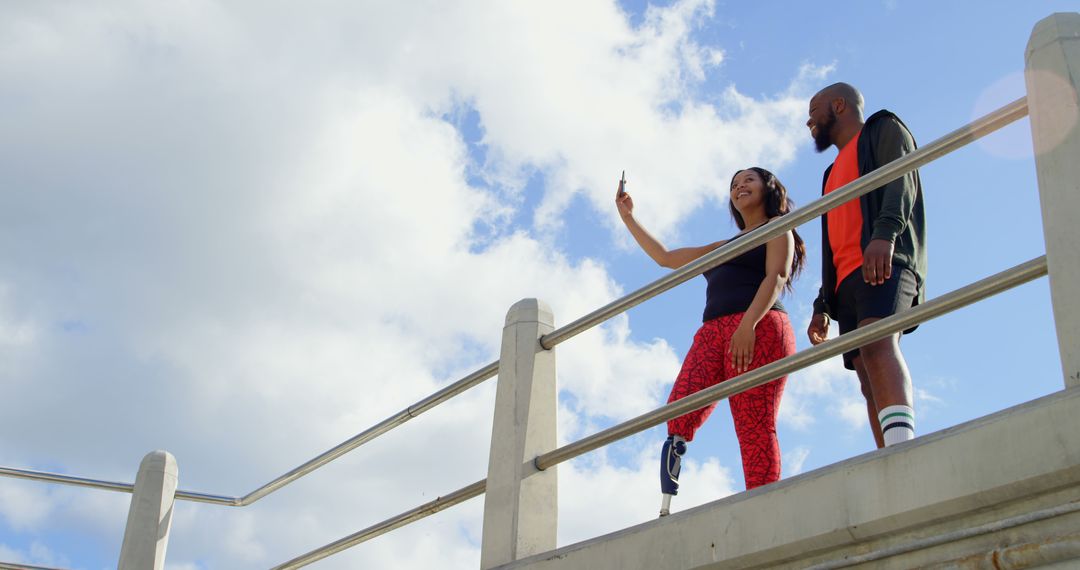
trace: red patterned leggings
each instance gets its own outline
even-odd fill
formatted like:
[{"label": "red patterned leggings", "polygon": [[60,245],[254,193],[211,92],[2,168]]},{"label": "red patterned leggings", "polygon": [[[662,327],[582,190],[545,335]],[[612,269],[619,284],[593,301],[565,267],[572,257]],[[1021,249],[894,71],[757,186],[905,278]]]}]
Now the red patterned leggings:
[{"label": "red patterned leggings", "polygon": [[[751,489],[780,479],[781,460],[776,431],[776,417],[786,381],[786,376],[730,397],[729,402],[741,451],[746,489]],[[705,322],[698,330],[668,399],[669,403],[737,376],[728,350],[731,339],[744,314],[740,313],[721,317]],[[795,353],[795,338],[786,313],[770,309],[755,328],[754,353],[750,370]],[[715,403],[668,421],[668,435],[679,435],[689,442],[715,408]]]}]

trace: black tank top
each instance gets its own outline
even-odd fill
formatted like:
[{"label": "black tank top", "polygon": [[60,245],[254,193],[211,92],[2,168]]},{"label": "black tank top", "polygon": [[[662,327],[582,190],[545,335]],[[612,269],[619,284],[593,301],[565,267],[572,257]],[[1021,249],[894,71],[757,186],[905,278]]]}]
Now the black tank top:
[{"label": "black tank top", "polygon": [[[703,321],[707,321],[726,315],[744,312],[748,309],[765,277],[766,244],[763,244],[736,258],[709,270],[703,274],[708,283],[706,294],[706,304],[703,315]],[[778,298],[770,310],[786,311]],[[729,243],[741,238],[743,233],[731,239]]]}]

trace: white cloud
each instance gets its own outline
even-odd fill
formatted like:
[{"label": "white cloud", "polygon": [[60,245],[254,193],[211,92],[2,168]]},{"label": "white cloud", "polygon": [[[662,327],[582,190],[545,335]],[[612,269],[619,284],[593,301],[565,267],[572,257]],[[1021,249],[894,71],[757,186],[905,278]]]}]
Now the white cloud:
[{"label": "white cloud", "polygon": [[[0,71],[11,118],[0,135],[6,180],[0,241],[10,246],[0,265],[0,380],[8,395],[0,403],[0,442],[7,465],[48,465],[90,477],[131,481],[142,454],[159,447],[172,451],[179,461],[181,488],[240,496],[496,357],[504,312],[523,296],[545,299],[562,325],[622,294],[604,266],[554,248],[550,232],[575,194],[607,213],[614,173],[626,167],[657,232],[667,233],[698,204],[725,194],[700,183],[767,155],[774,166],[792,158],[804,111],[799,77],[788,92],[760,102],[729,88],[717,107],[696,101],[689,90],[723,59],[721,48],[696,44],[691,32],[712,14],[712,2],[690,0],[651,10],[637,29],[610,2],[464,5],[329,3],[299,12],[252,2],[223,5],[198,0],[174,5],[37,3],[4,6],[0,25]],[[249,508],[241,510],[180,502],[175,513],[169,568],[267,567],[485,477],[493,393],[491,381]],[[679,363],[665,340],[634,341],[625,317],[557,348],[564,401],[559,425],[570,434],[656,408]],[[563,468],[567,501],[563,537],[573,540],[654,516],[653,450],[629,464],[592,460]],[[73,489],[55,493],[0,481],[0,514],[14,527],[40,532],[41,558],[66,556],[48,530],[80,532],[118,545],[129,496]],[[475,567],[481,503],[473,501],[323,563],[327,568],[369,565]],[[679,507],[731,493],[731,476],[715,459],[687,460]],[[464,139],[444,117],[468,105],[479,113],[487,159],[476,164]],[[525,179],[537,170],[545,175],[544,194],[535,211],[523,211]],[[586,504],[608,507],[610,516],[586,525]]]},{"label": "white cloud", "polygon": [[30,530],[38,528],[43,521],[47,520],[55,506],[47,488],[24,482],[18,483],[8,483],[0,487],[0,514],[8,525],[17,530]]},{"label": "white cloud", "polygon": [[839,419],[843,420],[852,430],[861,429],[870,431],[869,417],[865,400],[861,400],[854,398],[846,398],[839,402],[834,409],[838,412]]},{"label": "white cloud", "polygon": [[22,550],[0,543],[0,560],[6,562],[53,567],[68,567],[70,563],[67,558],[56,554],[54,551],[39,542],[32,542],[28,550]]},{"label": "white cloud", "polygon": [[[841,358],[832,358],[790,375],[786,385],[778,416],[779,423],[800,431],[807,431],[824,418],[817,416],[824,412],[843,419],[854,427],[861,426],[865,421],[865,404],[854,372],[846,370]],[[863,406],[863,420],[859,420],[851,414],[851,409]]]},{"label": "white cloud", "polygon": [[38,325],[30,321],[28,317],[19,314],[11,305],[9,288],[0,282],[0,351],[11,352],[13,356],[16,349],[26,349],[35,339],[38,333]]},{"label": "white cloud", "polygon": [[920,403],[933,405],[944,404],[944,400],[936,396],[927,390],[920,388],[916,388],[915,391],[916,400]]},{"label": "white cloud", "polygon": [[666,400],[666,390],[678,373],[680,363],[673,350],[663,339],[656,339],[647,346],[631,341],[628,319],[624,316],[615,319],[606,327],[584,333],[559,349],[560,387],[570,392],[579,399],[573,409],[580,413],[595,417],[625,420],[656,408]]},{"label": "white cloud", "polygon": [[802,473],[805,462],[811,452],[811,448],[804,446],[799,446],[783,454],[782,462],[784,475],[786,477],[791,477]]},{"label": "white cloud", "polygon": [[[949,404],[947,400],[939,394],[938,389],[952,391],[949,381],[939,381],[936,379],[927,379],[927,381],[918,383],[934,387],[935,391],[915,385],[914,390],[916,414],[918,418],[923,420],[934,419],[939,415],[940,411],[948,408]],[[955,384],[955,380],[951,383]]]},{"label": "white cloud", "polygon": [[246,563],[254,563],[263,559],[267,556],[266,549],[258,536],[260,526],[255,515],[250,512],[243,512],[233,515],[233,520],[225,535],[220,538],[227,549],[226,556],[232,557]]},{"label": "white cloud", "polygon": [[[559,545],[574,543],[656,518],[660,507],[659,478],[658,474],[660,441],[651,442],[642,437],[634,440],[644,443],[629,465],[615,465],[603,450],[559,466],[560,473],[559,504],[560,512]],[[680,511],[731,495],[741,489],[741,483],[736,484],[730,468],[722,465],[716,457],[696,458],[690,453],[683,459],[679,493],[672,501],[672,511]]]},{"label": "white cloud", "polygon": [[175,564],[171,562],[167,561],[165,565],[166,570],[200,570],[203,568],[201,566],[195,563],[187,563]]}]

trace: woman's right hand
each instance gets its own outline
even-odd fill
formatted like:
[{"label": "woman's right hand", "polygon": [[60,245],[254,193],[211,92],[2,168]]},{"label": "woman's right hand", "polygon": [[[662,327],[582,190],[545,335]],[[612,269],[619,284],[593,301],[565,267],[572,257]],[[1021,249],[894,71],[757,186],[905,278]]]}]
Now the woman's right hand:
[{"label": "woman's right hand", "polygon": [[620,216],[625,219],[632,216],[634,206],[632,198],[628,192],[624,191],[620,193],[617,193],[615,201]]}]

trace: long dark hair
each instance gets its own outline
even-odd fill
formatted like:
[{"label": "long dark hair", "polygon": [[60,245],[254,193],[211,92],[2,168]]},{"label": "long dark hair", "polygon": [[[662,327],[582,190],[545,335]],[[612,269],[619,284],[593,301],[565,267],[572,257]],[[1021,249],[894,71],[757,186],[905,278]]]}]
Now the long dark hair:
[{"label": "long dark hair", "polygon": [[[788,197],[787,190],[774,174],[760,167],[749,167],[751,168],[736,171],[732,178],[732,185],[737,175],[746,170],[751,170],[757,173],[762,180],[765,192],[765,208],[767,217],[771,219],[789,213],[794,205],[793,201]],[[806,251],[804,243],[796,230],[792,229],[795,247],[790,276],[785,285],[785,289],[791,290],[793,281],[803,269]],[[739,229],[744,230],[746,226],[744,219],[729,199],[729,210]]]}]

